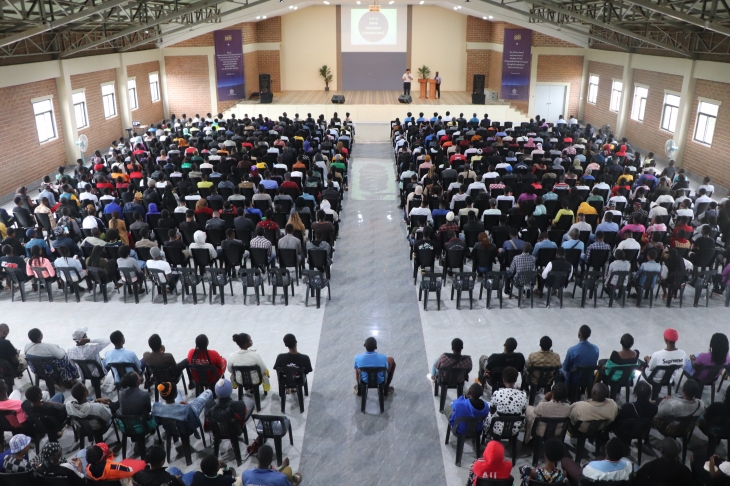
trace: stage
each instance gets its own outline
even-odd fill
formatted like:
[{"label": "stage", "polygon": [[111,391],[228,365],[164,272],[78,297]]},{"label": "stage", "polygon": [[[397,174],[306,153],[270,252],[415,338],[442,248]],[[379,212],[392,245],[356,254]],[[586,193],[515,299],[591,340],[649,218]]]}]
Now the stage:
[{"label": "stage", "polygon": [[[274,93],[272,104],[261,104],[259,100],[250,100],[242,101],[223,113],[228,117],[232,112],[238,117],[260,115],[271,118],[277,118],[285,111],[290,118],[298,112],[301,118],[310,112],[315,118],[320,114],[324,114],[328,120],[336,111],[342,119],[347,111],[355,122],[388,122],[397,118],[403,119],[410,110],[416,117],[421,112],[430,117],[435,111],[444,116],[446,111],[450,111],[452,116],[457,116],[462,112],[467,119],[475,112],[480,118],[487,112],[492,120],[520,122],[528,120],[527,116],[522,114],[504,102],[487,100],[486,105],[472,105],[470,92],[443,92],[441,99],[419,99],[416,91],[411,104],[402,104],[397,101],[401,91],[291,91]],[[333,95],[344,95],[346,103],[342,104],[334,104],[330,101]]]}]

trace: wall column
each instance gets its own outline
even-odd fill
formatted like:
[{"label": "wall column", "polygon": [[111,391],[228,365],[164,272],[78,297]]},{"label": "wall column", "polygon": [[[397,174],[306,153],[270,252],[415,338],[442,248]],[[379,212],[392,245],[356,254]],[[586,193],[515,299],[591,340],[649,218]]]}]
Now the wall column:
[{"label": "wall column", "polygon": [[584,108],[587,96],[588,83],[589,79],[589,61],[586,55],[584,59],[581,85],[580,90],[579,105],[578,112],[576,115],[578,120],[583,121],[584,119]]},{"label": "wall column", "polygon": [[127,79],[128,81],[126,66],[123,55],[120,52],[120,65],[116,69],[117,96],[119,101],[120,113],[123,131],[126,132],[126,129],[132,127],[132,119],[129,101],[129,95],[127,85]]},{"label": "wall column", "polygon": [[633,71],[632,66],[633,54],[628,52],[625,56],[624,67],[622,81],[623,86],[622,91],[622,96],[619,111],[617,115],[617,125],[613,130],[615,138],[619,139],[624,136],[627,123],[631,108],[631,101],[633,98]]},{"label": "wall column", "polygon": [[688,143],[688,139],[687,135],[689,128],[693,105],[696,81],[694,76],[696,61],[692,59],[688,70],[683,78],[681,93],[681,99],[678,116],[678,121],[673,139],[679,148],[674,158],[677,166],[681,166],[686,143]]},{"label": "wall column", "polygon": [[164,49],[161,48],[157,50],[159,54],[159,77],[161,93],[161,98],[163,105],[163,114],[166,119],[169,119],[170,115],[168,95],[168,90],[166,80],[166,69],[165,62]]},{"label": "wall column", "polygon": [[214,48],[212,48],[212,52],[208,54],[208,62],[209,80],[210,92],[211,114],[214,119],[218,112],[217,88],[216,71],[216,61]]},{"label": "wall column", "polygon": [[78,147],[75,143],[78,139],[78,131],[76,127],[72,95],[72,87],[70,77],[65,68],[65,61],[60,61],[60,76],[55,79],[58,96],[58,101],[60,112],[66,158],[68,164],[75,164],[80,155]]},{"label": "wall column", "polygon": [[533,46],[531,56],[531,68],[529,86],[528,109],[528,118],[532,117],[532,112],[533,114],[535,110],[536,96],[536,89],[538,69],[538,64],[539,54],[535,52],[535,48]]}]

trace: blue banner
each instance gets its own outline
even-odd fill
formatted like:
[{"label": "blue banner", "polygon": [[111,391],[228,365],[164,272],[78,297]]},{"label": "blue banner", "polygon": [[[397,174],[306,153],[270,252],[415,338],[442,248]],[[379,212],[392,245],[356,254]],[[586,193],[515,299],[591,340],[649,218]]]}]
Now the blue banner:
[{"label": "blue banner", "polygon": [[218,101],[225,101],[241,99],[245,99],[245,92],[243,62],[242,37],[242,30],[220,30],[214,32],[214,36],[216,71]]},{"label": "blue banner", "polygon": [[528,100],[529,96],[530,75],[531,69],[531,49],[532,31],[528,29],[504,29],[504,35],[503,46],[502,77],[500,98],[507,100]]}]

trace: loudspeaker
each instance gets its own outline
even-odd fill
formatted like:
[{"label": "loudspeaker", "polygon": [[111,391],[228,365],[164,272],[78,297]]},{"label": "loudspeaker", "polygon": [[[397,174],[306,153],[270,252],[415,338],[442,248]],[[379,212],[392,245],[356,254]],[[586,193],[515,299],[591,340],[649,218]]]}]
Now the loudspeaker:
[{"label": "loudspeaker", "polygon": [[344,104],[345,102],[345,96],[343,95],[333,95],[331,99],[331,102],[334,104]]},{"label": "loudspeaker", "polygon": [[268,74],[259,74],[259,91],[261,94],[266,93],[270,93],[271,91],[271,82],[270,75]]},{"label": "loudspeaker", "polygon": [[472,93],[472,104],[479,104],[484,105],[486,100],[486,95],[482,93]]},{"label": "loudspeaker", "polygon": [[273,99],[273,93],[269,92],[261,92],[260,95],[260,102],[263,104],[268,104],[272,103]]},{"label": "loudspeaker", "polygon": [[397,98],[400,103],[409,104],[412,102],[412,97],[409,95],[401,95]]},{"label": "loudspeaker", "polygon": [[485,79],[485,75],[479,74],[473,74],[473,93],[484,94]]}]

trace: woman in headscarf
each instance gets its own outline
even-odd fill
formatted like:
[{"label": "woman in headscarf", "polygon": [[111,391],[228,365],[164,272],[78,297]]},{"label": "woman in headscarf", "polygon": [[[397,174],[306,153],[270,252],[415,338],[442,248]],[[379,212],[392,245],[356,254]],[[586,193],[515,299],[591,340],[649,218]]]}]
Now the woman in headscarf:
[{"label": "woman in headscarf", "polygon": [[404,219],[408,219],[408,213],[409,203],[415,200],[414,207],[420,207],[421,202],[423,198],[423,186],[419,185],[416,185],[414,192],[409,193],[407,197],[405,206],[404,211]]},{"label": "woman in headscarf", "polygon": [[525,143],[524,144],[524,148],[530,148],[535,149],[536,147],[536,145],[533,137],[529,137],[527,142]]},{"label": "woman in headscarf", "polygon": [[148,209],[145,218],[146,222],[149,223],[149,216],[152,215],[159,215],[160,213],[155,203],[151,203],[148,205]]},{"label": "woman in headscarf", "polygon": [[82,460],[76,457],[68,461],[62,455],[62,448],[58,442],[49,442],[44,445],[39,454],[32,460],[36,464],[36,473],[41,476],[48,477],[52,477],[65,478],[68,485],[73,486],[83,486],[86,484]]}]

